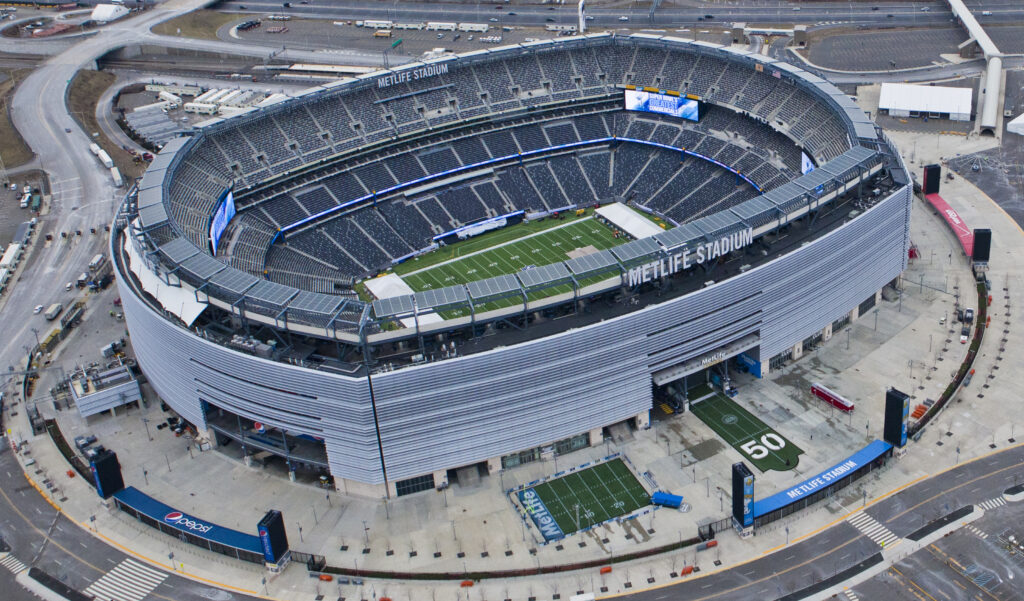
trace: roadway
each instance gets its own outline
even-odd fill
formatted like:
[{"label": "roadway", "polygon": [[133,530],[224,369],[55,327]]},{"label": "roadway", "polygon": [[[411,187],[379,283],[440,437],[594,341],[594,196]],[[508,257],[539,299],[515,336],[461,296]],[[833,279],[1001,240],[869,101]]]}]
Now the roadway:
[{"label": "roadway", "polygon": [[[130,556],[107,544],[99,544],[93,533],[56,510],[27,481],[5,437],[0,442],[0,534],[11,548],[11,554],[27,567],[37,567],[80,592],[119,566]],[[144,597],[176,601],[248,601],[257,598],[234,592],[229,592],[191,580],[176,573],[153,569],[165,578]],[[19,586],[15,586],[12,572],[0,566],[0,583],[5,601],[28,601],[36,599]],[[115,581],[146,588],[145,581],[123,568],[116,573],[123,580]],[[154,537],[164,536],[153,532]]]},{"label": "roadway", "polygon": [[[849,568],[882,549],[879,545],[844,519],[828,529],[747,563],[700,578],[691,579],[672,586],[644,591],[625,597],[634,601],[657,601],[669,598],[686,599],[690,601],[742,601],[781,597]],[[901,538],[942,515],[967,504],[977,504],[1001,496],[1003,490],[1024,480],[1024,446],[1017,446],[939,474],[870,505],[866,513]],[[907,541],[895,543],[897,552]],[[911,448],[910,453],[924,450]]]},{"label": "roadway", "polygon": [[[628,26],[633,28],[647,26],[665,27],[697,24],[722,25],[734,22],[787,25],[799,24],[824,25],[838,22],[873,25],[925,26],[949,23],[953,16],[946,2],[846,3],[800,2],[798,11],[796,3],[786,2],[756,3],[745,2],[733,4],[710,4],[694,7],[660,6],[652,17],[648,8],[588,8],[586,13],[594,18],[589,23],[591,27],[602,28]],[[576,3],[556,6],[480,3],[433,3],[387,4],[361,1],[347,2],[342,5],[324,0],[310,0],[306,5],[294,0],[289,8],[283,8],[283,2],[268,0],[229,0],[218,5],[221,10],[257,13],[275,13],[312,18],[392,20],[398,22],[443,21],[488,23],[490,18],[498,18],[501,25],[542,26],[548,23],[573,24],[577,22]],[[977,11],[990,10],[994,15],[984,18],[1001,23],[1024,18],[1024,6],[1010,0],[992,0],[977,4]]]}]

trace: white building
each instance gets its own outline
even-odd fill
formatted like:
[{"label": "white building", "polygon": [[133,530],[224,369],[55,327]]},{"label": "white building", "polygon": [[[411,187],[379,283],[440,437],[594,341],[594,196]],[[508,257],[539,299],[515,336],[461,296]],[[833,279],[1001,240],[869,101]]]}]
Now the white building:
[{"label": "white building", "polygon": [[969,121],[971,117],[973,89],[936,86],[929,86],[898,83],[882,83],[879,104],[879,111],[887,111],[891,117],[917,117],[944,118],[956,121]]}]

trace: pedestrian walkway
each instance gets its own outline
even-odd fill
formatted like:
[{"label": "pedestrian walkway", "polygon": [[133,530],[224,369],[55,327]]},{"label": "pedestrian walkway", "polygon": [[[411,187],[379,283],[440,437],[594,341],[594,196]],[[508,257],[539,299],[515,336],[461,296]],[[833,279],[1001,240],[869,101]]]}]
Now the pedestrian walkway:
[{"label": "pedestrian walkway", "polygon": [[844,591],[846,597],[851,601],[859,601],[859,598],[853,590],[847,587]]},{"label": "pedestrian walkway", "polygon": [[968,525],[964,527],[969,530],[982,539],[988,539],[988,534],[983,531],[972,525]]},{"label": "pedestrian walkway", "polygon": [[22,572],[28,567],[24,564],[13,555],[8,554],[2,559],[0,559],[0,565],[9,570],[15,574]]},{"label": "pedestrian walkway", "polygon": [[1005,499],[1001,496],[988,500],[984,501],[978,504],[980,508],[986,511],[992,510],[1002,506],[1006,504]]},{"label": "pedestrian walkway", "polygon": [[847,519],[848,522],[883,548],[891,546],[901,539],[888,529],[865,512],[862,511]]},{"label": "pedestrian walkway", "polygon": [[85,589],[86,593],[94,596],[96,600],[109,601],[141,601],[168,576],[164,573],[150,568],[131,559],[126,559],[116,567]]}]

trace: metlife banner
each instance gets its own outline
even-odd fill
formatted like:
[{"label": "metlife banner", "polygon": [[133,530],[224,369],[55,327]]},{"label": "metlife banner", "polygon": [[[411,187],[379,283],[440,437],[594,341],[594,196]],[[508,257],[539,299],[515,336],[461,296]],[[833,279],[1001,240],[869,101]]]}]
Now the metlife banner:
[{"label": "metlife banner", "polygon": [[625,90],[625,110],[664,114],[693,121],[699,121],[699,101],[685,98],[685,97],[672,96],[656,93],[632,90]]}]

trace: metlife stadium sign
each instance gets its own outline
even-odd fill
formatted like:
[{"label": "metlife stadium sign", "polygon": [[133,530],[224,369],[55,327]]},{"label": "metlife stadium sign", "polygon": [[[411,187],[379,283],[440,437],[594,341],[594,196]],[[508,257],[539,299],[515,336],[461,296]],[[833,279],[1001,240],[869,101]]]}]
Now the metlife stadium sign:
[{"label": "metlife stadium sign", "polygon": [[563,538],[564,534],[539,496],[534,489],[530,488],[525,490],[519,491],[518,496],[524,508],[531,518],[546,541],[550,541]]},{"label": "metlife stadium sign", "polygon": [[692,249],[686,249],[662,259],[637,266],[628,271],[628,286],[634,287],[662,277],[666,277],[687,269],[692,266],[713,260],[730,252],[747,246],[753,242],[753,230],[749,228],[712,242],[699,245]]},{"label": "metlife stadium sign", "polygon": [[648,112],[663,114],[693,121],[699,121],[699,101],[683,97],[643,91],[631,90],[625,90],[625,110]]}]

